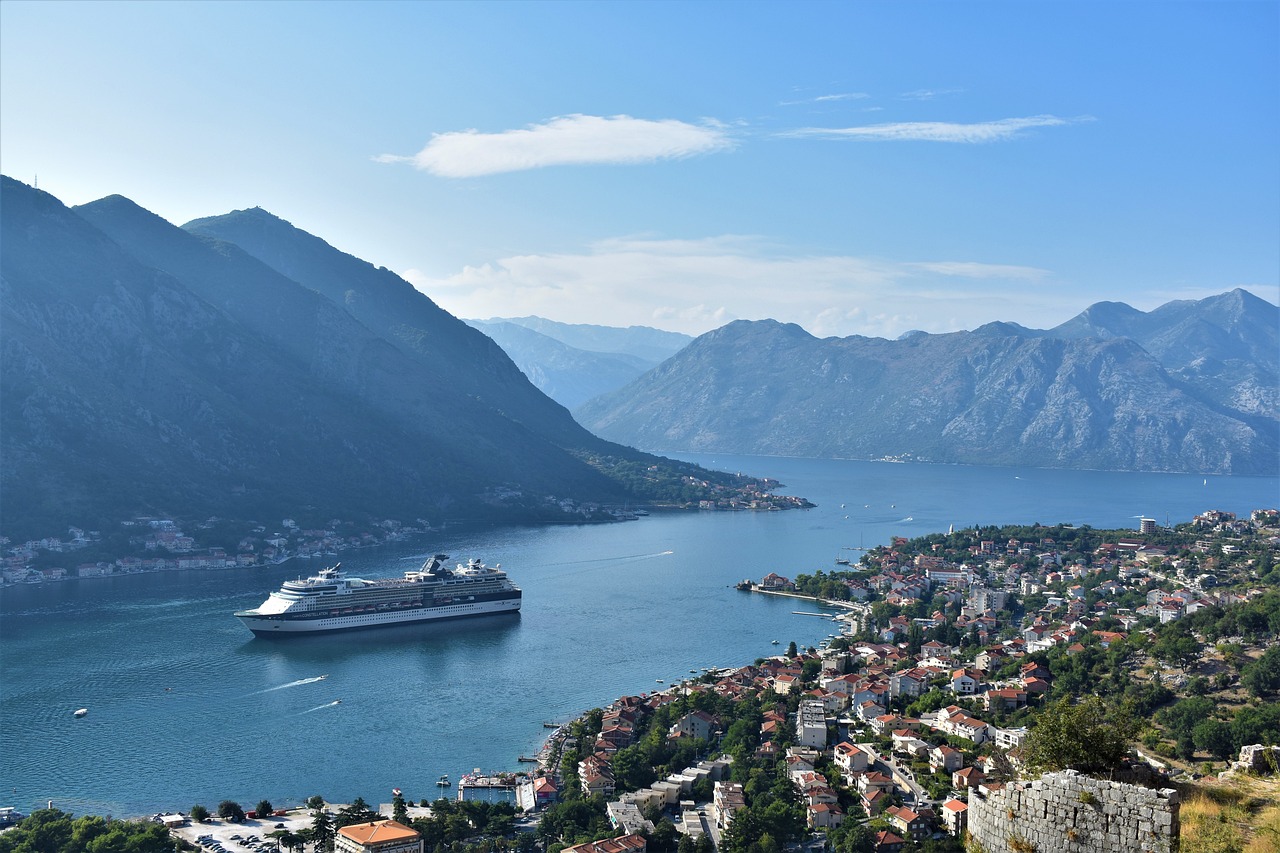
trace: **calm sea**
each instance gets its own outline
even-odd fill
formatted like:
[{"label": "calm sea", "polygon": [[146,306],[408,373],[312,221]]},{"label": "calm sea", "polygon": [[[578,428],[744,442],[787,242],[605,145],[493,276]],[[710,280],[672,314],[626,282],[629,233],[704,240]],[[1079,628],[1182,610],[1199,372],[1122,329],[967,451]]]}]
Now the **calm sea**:
[{"label": "calm sea", "polygon": [[1242,513],[1280,501],[1277,479],[1062,471],[699,455],[684,457],[712,467],[777,478],[820,505],[805,512],[660,514],[625,524],[451,532],[426,541],[343,555],[344,569],[367,578],[397,575],[436,551],[502,563],[525,593],[522,615],[284,641],[256,640],[229,614],[257,604],[284,580],[320,568],[320,562],[295,562],[276,567],[84,580],[7,589],[0,597],[0,803],[26,811],[50,801],[69,811],[128,816],[234,799],[249,806],[263,798],[284,806],[318,793],[334,801],[388,802],[392,786],[414,799],[437,796],[436,779],[473,770],[519,769],[518,755],[533,755],[547,735],[543,721],[561,721],[622,695],[653,690],[707,666],[739,665],[778,651],[771,641],[818,644],[834,629],[807,603],[736,592],[731,585],[740,579],[834,568],[834,560],[889,539],[978,524],[1065,522],[1130,528],[1141,515],[1179,523],[1210,507]]}]

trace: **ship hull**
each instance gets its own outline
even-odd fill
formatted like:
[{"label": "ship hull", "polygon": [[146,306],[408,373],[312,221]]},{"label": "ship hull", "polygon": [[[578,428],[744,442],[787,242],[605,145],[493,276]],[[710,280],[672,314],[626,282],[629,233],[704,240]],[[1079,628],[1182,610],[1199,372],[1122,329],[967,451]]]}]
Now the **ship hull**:
[{"label": "ship hull", "polygon": [[481,616],[519,612],[523,600],[517,595],[494,600],[469,601],[428,607],[323,616],[311,618],[299,617],[287,618],[281,615],[263,615],[250,611],[234,614],[257,637],[273,637],[307,635]]}]

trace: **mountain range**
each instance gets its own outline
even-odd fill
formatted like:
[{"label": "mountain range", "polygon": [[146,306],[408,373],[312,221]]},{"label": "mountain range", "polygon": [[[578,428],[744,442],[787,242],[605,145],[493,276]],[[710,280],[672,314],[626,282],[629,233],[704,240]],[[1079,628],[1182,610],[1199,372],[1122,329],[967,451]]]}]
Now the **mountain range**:
[{"label": "mountain range", "polygon": [[704,335],[645,376],[574,410],[580,422],[605,438],[652,450],[871,459],[888,458],[951,463],[1271,475],[1280,468],[1280,308],[1240,289],[1202,300],[1172,302],[1146,313],[1120,303],[1100,303],[1052,330],[1035,330],[1008,323],[992,323],[974,330],[934,335],[914,331],[895,341],[862,337],[818,339],[797,326],[770,321],[738,321]]},{"label": "mountain range", "polygon": [[694,339],[690,336],[639,326],[621,328],[582,324],[565,324],[538,317],[522,317],[465,321],[497,342],[537,388],[566,407],[572,409],[593,398],[627,384],[677,352]]},{"label": "mountain range", "polygon": [[0,383],[0,486],[4,493],[2,533],[21,538],[112,524],[140,514],[274,520],[288,515],[322,524],[330,517],[520,521],[564,518],[561,502],[643,502],[657,498],[663,482],[687,478],[731,483],[734,478],[641,453],[597,438],[532,385],[492,340],[448,314],[398,276],[342,252],[261,209],[242,210],[177,227],[118,195],[70,210],[52,196],[6,177],[0,183]]}]

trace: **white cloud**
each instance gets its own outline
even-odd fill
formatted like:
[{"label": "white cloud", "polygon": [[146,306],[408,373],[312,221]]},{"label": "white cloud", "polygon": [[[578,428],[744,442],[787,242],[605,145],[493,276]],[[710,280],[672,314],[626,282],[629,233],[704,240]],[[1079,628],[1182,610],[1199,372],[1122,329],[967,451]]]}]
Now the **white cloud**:
[{"label": "white cloud", "polygon": [[[1047,271],[1023,266],[962,261],[898,261],[854,256],[797,254],[756,237],[725,235],[701,239],[659,239],[628,237],[602,241],[579,253],[529,254],[502,258],[437,277],[412,269],[401,274],[448,311],[460,317],[481,318],[535,314],[563,322],[614,325],[644,324],[697,335],[736,319],[773,319],[797,323],[818,336],[859,334],[892,338],[913,327],[934,333],[975,327],[996,318],[1033,324],[1057,295],[1026,286],[1050,276]],[[1064,317],[1079,309],[1064,302]]]},{"label": "white cloud", "polygon": [[1070,120],[1048,115],[1018,118],[1010,118],[978,123],[920,122],[887,123],[845,128],[802,128],[781,134],[792,137],[817,137],[835,139],[904,141],[925,141],[967,143],[983,143],[1000,141],[1016,137],[1027,129],[1067,125],[1083,119]]},{"label": "white cloud", "polygon": [[607,117],[573,114],[521,129],[490,133],[471,130],[435,134],[423,149],[413,156],[382,155],[374,159],[383,163],[407,163],[441,177],[462,178],[570,164],[633,164],[683,158],[733,148],[733,141],[724,125],[710,121],[697,125],[671,119],[650,120],[621,115]]}]

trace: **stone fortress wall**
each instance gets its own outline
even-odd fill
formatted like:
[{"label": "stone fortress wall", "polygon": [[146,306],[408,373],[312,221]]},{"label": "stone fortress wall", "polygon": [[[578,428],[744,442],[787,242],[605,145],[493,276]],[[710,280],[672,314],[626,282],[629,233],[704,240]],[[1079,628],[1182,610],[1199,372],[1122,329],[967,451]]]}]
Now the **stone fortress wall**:
[{"label": "stone fortress wall", "polygon": [[1103,851],[1146,853],[1174,853],[1179,835],[1179,794],[1173,789],[1156,790],[1126,783],[1097,779],[1069,771],[1047,774],[1038,780],[1009,782],[1004,788],[984,793],[974,790],[969,794],[968,829],[970,840],[979,844],[985,853],[1089,853]]}]

